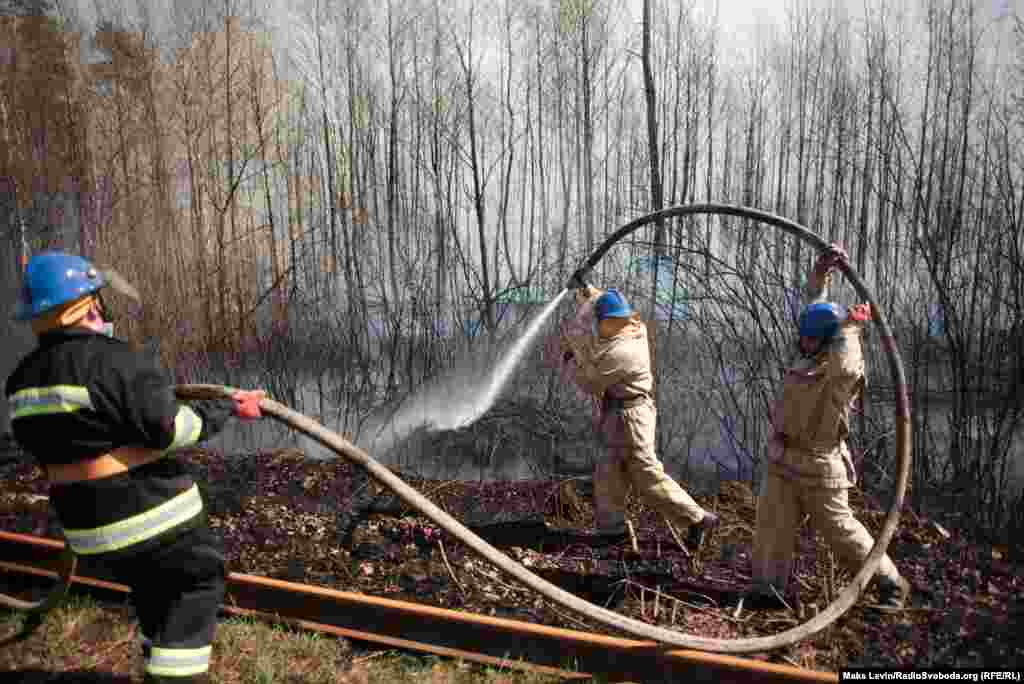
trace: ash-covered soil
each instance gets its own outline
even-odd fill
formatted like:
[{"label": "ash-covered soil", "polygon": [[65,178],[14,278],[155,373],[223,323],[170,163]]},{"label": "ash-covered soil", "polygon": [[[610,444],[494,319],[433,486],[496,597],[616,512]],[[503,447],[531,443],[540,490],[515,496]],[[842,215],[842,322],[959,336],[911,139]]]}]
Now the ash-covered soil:
[{"label": "ash-covered soil", "polygon": [[[538,597],[475,556],[463,545],[389,494],[344,460],[312,461],[295,449],[238,457],[197,449],[183,455],[206,491],[211,523],[223,536],[231,570],[551,625],[611,634],[610,630]],[[729,638],[769,635],[795,626],[828,604],[849,579],[805,526],[800,536],[796,578],[787,610],[735,613],[735,598],[748,587],[755,503],[747,484],[724,482],[715,497],[697,497],[700,503],[721,515],[722,525],[697,553],[685,552],[660,517],[633,500],[630,507],[640,552],[635,554],[629,541],[601,544],[586,535],[592,526],[592,507],[587,480],[491,482],[430,481],[407,478],[407,482],[454,517],[469,524],[527,567],[573,592],[639,620],[706,637]],[[1008,557],[1013,550],[977,544],[907,510],[889,550],[914,589],[911,607],[893,614],[873,610],[871,592],[832,626],[795,647],[756,657],[822,670],[854,666],[1019,668],[1024,659],[1022,639],[1024,563]],[[57,537],[61,532],[49,509],[46,483],[39,468],[16,456],[0,463],[0,530]],[[858,517],[877,535],[885,512],[855,490],[852,496]],[[553,531],[549,528],[576,530],[575,535]]]}]

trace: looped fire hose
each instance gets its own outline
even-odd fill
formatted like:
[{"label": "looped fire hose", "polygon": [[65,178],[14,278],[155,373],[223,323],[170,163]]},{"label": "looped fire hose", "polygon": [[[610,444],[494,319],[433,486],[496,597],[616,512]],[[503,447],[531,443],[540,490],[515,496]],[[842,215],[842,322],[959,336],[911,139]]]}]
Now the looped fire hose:
[{"label": "looped fire hose", "polygon": [[[880,536],[861,569],[850,584],[831,605],[808,622],[781,633],[765,637],[733,639],[718,639],[699,637],[650,625],[588,602],[539,577],[492,546],[427,499],[362,450],[313,420],[270,399],[260,400],[261,411],[311,438],[352,462],[367,469],[376,480],[386,486],[405,502],[463,543],[479,556],[539,594],[567,609],[631,635],[677,647],[731,654],[765,652],[793,644],[814,634],[833,622],[854,604],[863,588],[871,578],[896,529],[909,471],[909,405],[901,362],[888,325],[860,280],[845,264],[840,266],[863,297],[873,306],[897,386],[897,438],[900,461],[898,490]],[[805,229],[784,219],[753,210],[725,205],[693,205],[666,210],[640,218],[611,235],[578,273],[579,281],[613,244],[641,226],[657,219],[692,213],[725,213],[756,219],[784,229],[823,250],[828,246]],[[175,389],[180,399],[229,399],[236,389],[216,385],[182,385]]]},{"label": "looped fire hose", "polygon": [[[699,637],[647,624],[590,603],[542,579],[489,544],[431,502],[362,450],[315,421],[270,399],[260,400],[260,411],[311,438],[352,462],[366,468],[375,479],[389,488],[404,501],[470,548],[473,552],[539,594],[565,608],[617,630],[675,647],[730,654],[766,652],[796,643],[829,626],[852,606],[873,575],[897,528],[910,470],[910,405],[902,362],[890,327],[870,293],[853,270],[844,262],[838,266],[853,285],[861,298],[870,304],[890,366],[896,392],[896,427],[899,464],[896,493],[879,536],[859,572],[831,605],[807,622],[775,635],[754,638],[720,639]],[[569,286],[576,286],[614,244],[644,225],[674,217],[699,214],[722,214],[753,220],[781,229],[822,251],[829,247],[825,242],[802,226],[775,215],[743,207],[719,204],[698,204],[670,208],[640,217],[611,234],[575,274]],[[235,389],[218,385],[179,385],[175,392],[180,399],[230,399]],[[47,608],[59,600],[66,588],[69,572],[36,611]]]}]

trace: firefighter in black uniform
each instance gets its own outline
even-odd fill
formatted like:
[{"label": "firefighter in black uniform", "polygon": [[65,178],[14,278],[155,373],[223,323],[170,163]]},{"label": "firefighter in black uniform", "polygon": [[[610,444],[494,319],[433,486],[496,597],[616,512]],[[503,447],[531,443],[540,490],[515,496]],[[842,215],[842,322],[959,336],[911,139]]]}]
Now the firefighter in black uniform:
[{"label": "firefighter in black uniform", "polygon": [[104,560],[119,581],[131,587],[143,645],[147,682],[173,682],[177,684],[206,681],[217,616],[225,591],[225,562],[220,539],[209,528],[198,487],[173,452],[200,443],[219,432],[230,415],[257,419],[262,392],[238,392],[232,401],[176,402],[170,375],[143,353],[112,337],[111,315],[100,291],[107,286],[137,299],[137,293],[114,273],[101,271],[79,256],[46,251],[28,261],[15,318],[30,322],[38,338],[38,347],[18,365],[5,384],[16,441],[41,464],[50,483],[50,500],[63,527],[66,542],[76,554]]}]

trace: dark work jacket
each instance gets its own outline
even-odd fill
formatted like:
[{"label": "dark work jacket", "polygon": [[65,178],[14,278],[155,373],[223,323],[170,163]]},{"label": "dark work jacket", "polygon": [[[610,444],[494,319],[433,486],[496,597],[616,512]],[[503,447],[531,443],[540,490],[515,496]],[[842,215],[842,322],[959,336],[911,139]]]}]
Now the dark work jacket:
[{"label": "dark work jacket", "polygon": [[51,485],[50,498],[73,549],[82,554],[133,553],[148,548],[176,533],[196,527],[205,519],[195,483],[183,464],[174,457],[174,450],[196,445],[221,431],[232,411],[231,401],[178,403],[169,374],[146,354],[133,350],[127,343],[78,326],[45,333],[39,339],[39,345],[16,368],[6,383],[6,395],[10,403],[12,430],[18,444],[43,466],[73,463],[96,457],[124,446],[166,451],[166,457],[110,477],[84,482]]}]

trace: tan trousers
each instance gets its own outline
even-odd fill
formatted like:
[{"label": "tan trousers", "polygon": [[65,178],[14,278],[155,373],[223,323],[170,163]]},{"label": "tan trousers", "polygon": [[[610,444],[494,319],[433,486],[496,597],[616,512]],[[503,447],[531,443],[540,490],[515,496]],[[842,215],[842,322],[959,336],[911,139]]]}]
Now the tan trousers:
[{"label": "tan trousers", "polygon": [[[791,573],[793,557],[798,530],[804,515],[808,513],[813,528],[822,535],[845,568],[854,573],[858,571],[874,544],[874,540],[863,524],[854,518],[848,500],[848,490],[844,488],[826,488],[808,485],[770,472],[763,477],[757,508],[757,525],[752,561],[752,582],[754,592],[772,595],[772,584],[780,595],[784,593]],[[900,576],[890,557],[884,555],[875,575],[896,581]]]},{"label": "tan trousers", "polygon": [[667,474],[655,451],[655,430],[656,410],[651,402],[644,405],[603,414],[601,432],[606,451],[605,458],[596,465],[594,471],[595,524],[599,530],[612,530],[624,526],[628,489],[633,486],[638,497],[661,514],[680,530],[702,520],[705,512],[686,491]]}]

